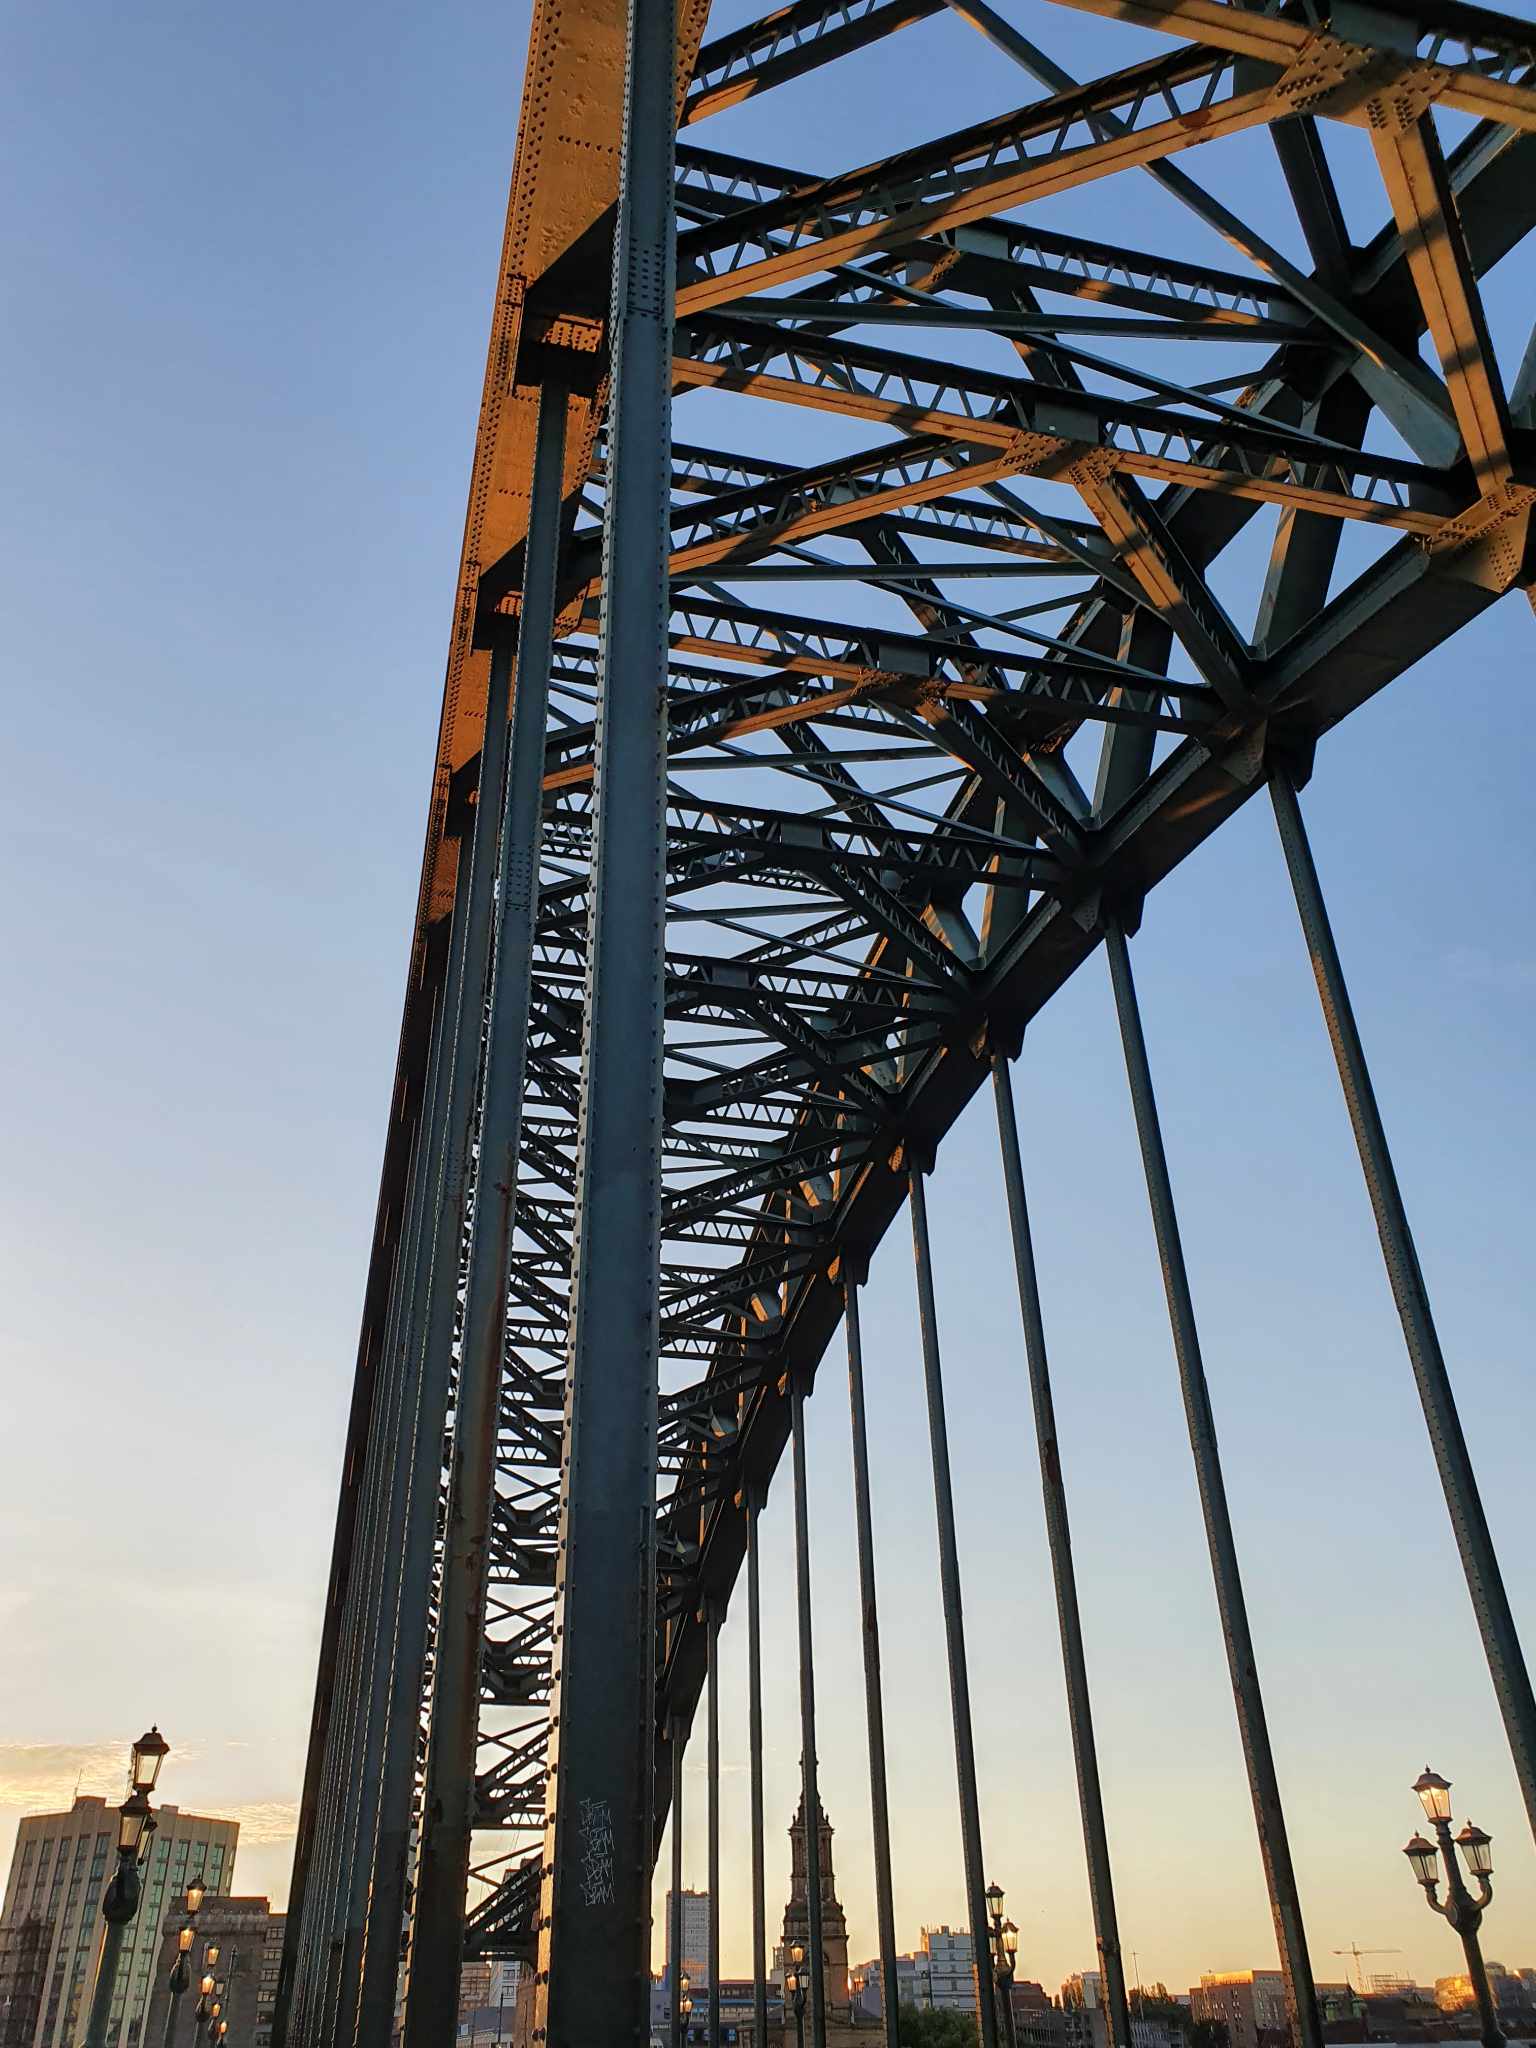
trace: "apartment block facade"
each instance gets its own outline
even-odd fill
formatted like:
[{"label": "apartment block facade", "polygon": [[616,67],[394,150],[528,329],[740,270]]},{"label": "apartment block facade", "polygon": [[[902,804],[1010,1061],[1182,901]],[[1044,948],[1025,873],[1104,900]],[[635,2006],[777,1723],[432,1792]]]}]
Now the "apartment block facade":
[{"label": "apartment block facade", "polygon": [[[101,1797],[76,1797],[69,1811],[28,1816],[20,1822],[0,1920],[0,2048],[72,2048],[83,2023],[103,1938],[102,1897],[116,1865],[117,1807]],[[168,1803],[155,1808],[156,1830],[140,1873],[141,1904],[123,1945],[110,2021],[109,2048],[141,2048],[162,1922],[192,1876],[200,1876],[210,1894],[229,1891],[239,1830],[236,1822],[185,1813]]]}]

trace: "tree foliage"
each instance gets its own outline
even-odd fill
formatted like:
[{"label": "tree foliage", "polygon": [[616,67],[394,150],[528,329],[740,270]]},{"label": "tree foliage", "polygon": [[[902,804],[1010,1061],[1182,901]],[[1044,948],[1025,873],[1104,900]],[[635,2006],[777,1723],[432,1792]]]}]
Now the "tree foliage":
[{"label": "tree foliage", "polygon": [[976,2048],[978,2033],[975,2017],[966,2013],[938,2008],[926,2009],[903,2003],[898,2011],[898,2037],[902,2048]]},{"label": "tree foliage", "polygon": [[[1134,2018],[1163,2021],[1185,2029],[1190,2025],[1190,2008],[1174,1997],[1165,1984],[1159,1981],[1129,1992],[1129,2005]],[[1208,2048],[1216,2048],[1216,2044],[1208,2044]]]}]

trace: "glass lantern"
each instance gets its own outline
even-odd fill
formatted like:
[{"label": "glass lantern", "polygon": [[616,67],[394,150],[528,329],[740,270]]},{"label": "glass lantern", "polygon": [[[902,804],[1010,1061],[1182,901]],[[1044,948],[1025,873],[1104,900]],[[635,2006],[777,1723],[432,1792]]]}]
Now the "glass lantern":
[{"label": "glass lantern", "polygon": [[1461,1850],[1468,1869],[1478,1878],[1486,1878],[1492,1875],[1491,1839],[1484,1831],[1469,1822],[1456,1837],[1457,1845]]},{"label": "glass lantern", "polygon": [[170,1748],[155,1725],[132,1745],[131,1766],[132,1789],[136,1793],[148,1794],[154,1790],[163,1760]]},{"label": "glass lantern", "polygon": [[1451,1812],[1449,1795],[1451,1784],[1427,1767],[1413,1787],[1420,1799],[1427,1818],[1433,1823],[1449,1821]]}]

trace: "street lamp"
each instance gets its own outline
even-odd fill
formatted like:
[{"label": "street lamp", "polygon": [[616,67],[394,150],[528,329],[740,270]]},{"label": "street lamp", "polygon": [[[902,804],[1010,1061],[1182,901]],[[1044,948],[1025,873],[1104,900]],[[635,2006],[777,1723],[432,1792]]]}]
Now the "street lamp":
[{"label": "street lamp", "polygon": [[205,1947],[205,1969],[210,1973],[203,1978],[204,1997],[198,2008],[198,2018],[207,2018],[206,2036],[209,2043],[218,2044],[228,2032],[228,1998],[230,1983],[239,1974],[241,1953],[238,1945],[232,1946],[222,1974],[212,1974],[220,1956],[219,1944],[211,1942]]},{"label": "street lamp", "polygon": [[185,1895],[188,1924],[179,1931],[176,1957],[169,1975],[166,2020],[163,2040],[165,2048],[172,2048],[181,1998],[190,1986],[190,1969],[188,1958],[196,1940],[196,1917],[205,1897],[205,1888],[200,1875],[188,1883]]},{"label": "street lamp", "polygon": [[677,2010],[673,2017],[673,2039],[680,2044],[687,2041],[687,2017],[691,2012],[693,2003],[690,1994],[690,1975],[684,1970],[677,1979]]},{"label": "street lamp", "polygon": [[994,1882],[987,1887],[985,1895],[989,1914],[988,1936],[994,1996],[1002,2006],[1004,2033],[1008,2048],[1017,2048],[1015,2023],[1011,1995],[1011,1986],[1015,1971],[1019,1932],[1014,1922],[1003,1918],[1005,1895],[1002,1888]]},{"label": "street lamp", "polygon": [[804,2048],[804,2015],[807,1990],[804,1971],[805,1949],[801,1943],[795,1942],[790,1946],[789,1955],[792,1967],[785,1977],[785,1987],[791,1996],[795,2018],[797,2048]]},{"label": "street lamp", "polygon": [[132,1790],[147,1795],[154,1790],[163,1760],[169,1751],[169,1746],[155,1725],[131,1747],[131,1778]]},{"label": "street lamp", "polygon": [[[1414,1786],[1437,1840],[1433,1843],[1417,1832],[1403,1850],[1431,1909],[1445,1918],[1461,1938],[1479,2015],[1481,2039],[1485,2048],[1500,2048],[1505,2038],[1499,2025],[1478,1936],[1482,1915],[1492,1899],[1491,1837],[1468,1822],[1456,1838],[1451,1837],[1450,1784],[1427,1767]],[[1480,1889],[1475,1900],[1463,1880],[1457,1854],[1459,1848]],[[1438,1856],[1444,1856],[1447,1898],[1442,1902],[1435,1893],[1439,1881]]]},{"label": "street lamp", "polygon": [[84,2048],[105,2048],[125,1931],[137,1913],[140,1901],[139,1864],[144,1860],[156,1825],[148,1795],[153,1789],[169,1747],[155,1726],[131,1746],[129,1795],[119,1810],[116,1869],[102,1899],[102,1916],[106,1923],[84,2039]]}]

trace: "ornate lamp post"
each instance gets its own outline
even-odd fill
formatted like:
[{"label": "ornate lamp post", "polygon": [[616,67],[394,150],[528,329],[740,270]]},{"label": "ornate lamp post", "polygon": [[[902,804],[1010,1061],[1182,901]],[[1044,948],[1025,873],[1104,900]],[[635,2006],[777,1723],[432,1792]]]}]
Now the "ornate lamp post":
[{"label": "ornate lamp post", "polygon": [[685,1971],[678,1976],[677,2009],[672,2018],[672,2029],[674,2041],[680,2046],[687,2039],[687,2018],[692,2009],[689,1974]]},{"label": "ornate lamp post", "polygon": [[196,1916],[203,1902],[206,1890],[200,1876],[189,1882],[184,1895],[189,1924],[179,1932],[176,1958],[169,1975],[166,2019],[163,2040],[164,2048],[172,2048],[181,1999],[190,1986],[190,1967],[188,1958],[196,1937]]},{"label": "ornate lamp post", "polygon": [[801,1943],[792,1944],[789,1952],[792,1968],[785,1976],[785,1989],[790,1994],[795,2017],[797,2048],[804,2048],[804,2015],[807,1991],[804,1968],[805,1950]]},{"label": "ornate lamp post", "polygon": [[154,1789],[168,1745],[154,1726],[132,1746],[130,1771],[131,1791],[119,1811],[117,1867],[102,1899],[102,1915],[106,1923],[84,2040],[84,2048],[107,2048],[108,2028],[125,1931],[137,1913],[140,1900],[138,1869],[156,1825],[148,1795]]},{"label": "ornate lamp post", "polygon": [[200,2026],[208,2017],[210,2005],[215,1995],[217,1981],[213,1973],[220,1954],[219,1943],[210,1941],[204,1944],[203,1963],[203,1973],[199,1987],[199,2001],[194,2013],[195,2023]]},{"label": "ornate lamp post", "polygon": [[986,1897],[990,1921],[988,1935],[994,1993],[1002,2007],[1004,2035],[1008,2048],[1018,2048],[1011,1994],[1011,1988],[1016,1966],[1018,1931],[1016,1924],[1003,1918],[1005,1895],[1002,1888],[994,1882],[986,1888]]},{"label": "ornate lamp post", "polygon": [[[1505,2038],[1500,2028],[1478,1936],[1482,1915],[1492,1899],[1491,1837],[1469,1823],[1452,1839],[1449,1783],[1427,1767],[1414,1786],[1439,1845],[1416,1833],[1403,1850],[1432,1910],[1443,1916],[1460,1936],[1479,2015],[1481,2039],[1485,2048],[1500,2048]],[[1480,1888],[1475,1900],[1465,1885],[1456,1853],[1459,1848]],[[1436,1895],[1439,1853],[1444,1854],[1447,1897],[1443,1903]]]},{"label": "ornate lamp post", "polygon": [[[223,1973],[204,1980],[205,1986],[211,1989],[211,1997],[200,2003],[198,2017],[202,2018],[206,2012],[206,2038],[212,2045],[222,2042],[228,2031],[228,1997],[230,1981],[238,1975],[240,1967],[240,1948],[236,1945],[231,1947]],[[210,1943],[205,1953],[206,1966],[210,1971],[219,1960],[220,1952],[218,1945]]]}]

